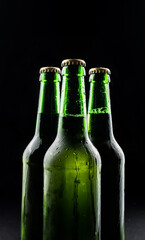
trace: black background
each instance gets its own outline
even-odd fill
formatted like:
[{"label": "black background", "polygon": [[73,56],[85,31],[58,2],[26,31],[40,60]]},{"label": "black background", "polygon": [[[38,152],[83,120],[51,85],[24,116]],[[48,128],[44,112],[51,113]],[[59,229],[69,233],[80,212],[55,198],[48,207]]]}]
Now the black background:
[{"label": "black background", "polygon": [[53,1],[54,2],[36,2],[32,1],[28,3],[22,0],[18,2],[4,1],[1,5],[1,35],[0,39],[1,79],[1,92],[0,96],[1,106],[1,122],[0,126],[1,144],[0,185],[0,208],[1,212],[0,217],[0,240],[7,240],[20,239],[20,215],[21,193],[21,181],[22,153],[28,143],[31,139],[34,133],[37,110],[39,91],[39,68],[48,65],[60,67],[61,61],[67,58],[80,58],[85,60],[87,64],[86,71],[86,92],[88,100],[89,85],[88,80],[88,71],[90,67],[102,66],[110,68],[112,73],[110,86],[111,92],[112,115],[113,119],[114,133],[116,139],[124,151],[126,159],[126,239],[129,240],[145,239],[144,225],[145,219],[145,161],[144,156],[145,128],[144,99],[145,91],[144,87],[145,78],[144,74],[145,68],[144,58],[145,54],[145,1],[132,0],[82,2],[68,1],[65,3]]}]

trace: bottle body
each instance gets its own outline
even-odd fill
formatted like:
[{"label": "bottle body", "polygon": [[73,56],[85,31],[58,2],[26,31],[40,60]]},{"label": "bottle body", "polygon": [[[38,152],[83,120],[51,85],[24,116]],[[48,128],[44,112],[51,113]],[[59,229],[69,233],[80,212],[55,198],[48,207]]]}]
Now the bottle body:
[{"label": "bottle body", "polygon": [[101,190],[102,188],[101,195],[101,236],[102,240],[107,238],[108,235],[112,238],[110,239],[124,240],[125,236],[124,235],[124,157],[123,153],[121,149],[116,142],[117,141],[112,141],[111,143],[100,146],[98,146],[99,151],[100,151],[102,162],[102,175]]},{"label": "bottle body", "polygon": [[[28,240],[34,238],[39,240],[42,239],[42,234],[43,224],[42,219],[43,221],[43,161],[44,155],[54,139],[54,133],[53,135],[44,139],[43,139],[36,135],[32,140],[25,150],[23,156],[23,175],[22,186],[23,184],[22,191],[22,207],[21,234],[22,240]],[[50,117],[54,119],[53,120],[53,125],[51,121],[49,115],[48,117],[44,116],[43,117],[47,123],[46,127],[50,126],[49,125],[53,126],[54,122],[57,124],[58,120],[58,114],[55,115]],[[42,122],[42,114],[38,114],[41,119]],[[56,127],[55,124],[54,127]]]},{"label": "bottle body", "polygon": [[[76,66],[67,66],[63,71],[63,79],[60,114],[58,131],[56,139],[46,153],[44,160],[44,223],[43,240],[54,239],[58,239],[64,240],[68,239],[73,240],[89,239],[100,240],[100,170],[101,166],[99,154],[90,141],[87,134],[86,123],[84,84],[82,65],[77,68]],[[72,91],[71,83],[74,86]]]},{"label": "bottle body", "polygon": [[[47,83],[47,81],[42,81],[41,86],[39,100],[36,129],[35,134],[33,138],[26,148],[23,154],[23,166],[22,189],[22,205],[21,228],[21,240],[39,239],[38,240],[42,239],[43,221],[43,161],[44,155],[46,151],[53,141],[56,135],[58,120],[58,113],[59,107],[58,109],[59,101],[59,82],[53,83]],[[49,72],[46,79],[50,80]],[[58,93],[56,100],[56,88]],[[51,106],[53,106],[53,112]]]},{"label": "bottle body", "polygon": [[[125,167],[125,163],[124,154],[122,150],[114,138],[101,142],[94,137],[90,138],[92,142],[97,148],[101,156],[102,163],[101,176],[101,239],[104,240],[108,238],[110,239],[123,240],[125,239],[124,232],[125,232],[124,227],[124,183],[125,175],[124,177]],[[105,123],[109,116],[101,115],[103,116],[97,116],[96,120],[94,116],[95,125],[100,127],[103,123],[105,117]],[[97,136],[97,130],[96,133]]]},{"label": "bottle body", "polygon": [[44,240],[53,239],[84,239],[99,239],[99,218],[98,220],[99,193],[100,189],[98,189],[99,181],[100,170],[96,161],[97,155],[91,153],[92,149],[89,146],[89,141],[84,140],[82,143],[70,143],[63,139],[63,146],[62,143],[62,139],[56,139],[55,143],[51,147],[47,153],[46,158],[50,160],[44,166],[44,218]]},{"label": "bottle body", "polygon": [[[88,116],[89,134],[91,140],[94,145],[98,150],[101,156],[102,163],[101,176],[101,239],[103,240],[107,239],[120,240],[124,240],[125,236],[124,235],[124,181],[125,175],[124,177],[125,168],[124,170],[125,161],[124,154],[122,150],[116,141],[113,134],[111,113],[110,100],[109,90],[108,83],[109,82],[107,74],[95,74],[98,76],[91,76],[91,82],[89,104]],[[98,95],[95,97],[94,95]]]}]

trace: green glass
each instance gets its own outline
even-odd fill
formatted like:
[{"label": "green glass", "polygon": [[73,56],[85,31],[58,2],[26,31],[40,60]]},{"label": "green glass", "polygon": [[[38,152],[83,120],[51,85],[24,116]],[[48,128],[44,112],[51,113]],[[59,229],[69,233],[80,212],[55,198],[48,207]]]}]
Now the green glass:
[{"label": "green glass", "polygon": [[60,239],[61,240],[100,240],[100,171],[101,165],[99,153],[89,140],[88,136],[86,120],[86,105],[84,79],[85,73],[85,68],[80,65],[70,65],[68,66],[64,66],[62,70],[63,82],[62,81],[61,103],[59,121],[58,131],[56,139],[47,152],[44,159],[44,223],[43,240],[49,240],[51,239],[56,240]]},{"label": "green glass", "polygon": [[[47,149],[52,143],[56,137],[58,121],[59,112],[60,94],[60,74],[56,72],[42,72],[40,75],[40,90],[38,111],[37,115],[36,128],[35,133],[33,138],[29,144],[26,148],[23,154],[23,168],[22,191],[22,206],[21,229],[21,240],[31,240],[33,239],[38,240],[42,240],[43,228],[43,159]],[[47,67],[47,71],[49,70]]]},{"label": "green glass", "polygon": [[90,75],[90,94],[89,98],[88,119],[88,128],[89,136],[91,140],[94,145],[98,150],[101,156],[102,163],[101,180],[101,239],[104,240],[108,239],[115,240],[124,240],[124,161],[124,155],[122,150],[116,141],[113,134],[112,122],[110,101],[109,84],[110,76],[106,73],[101,72],[99,73],[95,73]]}]

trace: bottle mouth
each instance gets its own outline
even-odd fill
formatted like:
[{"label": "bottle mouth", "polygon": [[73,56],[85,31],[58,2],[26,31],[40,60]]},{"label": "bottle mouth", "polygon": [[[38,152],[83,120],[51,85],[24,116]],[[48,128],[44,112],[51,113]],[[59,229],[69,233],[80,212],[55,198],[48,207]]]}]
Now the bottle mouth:
[{"label": "bottle mouth", "polygon": [[75,81],[76,77],[81,77],[86,76],[86,72],[84,67],[80,65],[75,65],[67,66],[67,65],[63,67],[62,70],[62,74],[60,75],[68,77],[69,79],[69,76],[72,80],[74,79]]},{"label": "bottle mouth", "polygon": [[110,75],[107,73],[101,73],[103,72],[99,73],[95,74],[97,73],[91,73],[89,78],[89,82],[93,83],[108,84],[110,81],[111,83]]},{"label": "bottle mouth", "polygon": [[46,68],[41,68],[40,71],[39,81],[42,82],[50,83],[57,82],[61,82],[61,74],[60,76],[61,70],[59,68],[49,67],[44,67]]}]

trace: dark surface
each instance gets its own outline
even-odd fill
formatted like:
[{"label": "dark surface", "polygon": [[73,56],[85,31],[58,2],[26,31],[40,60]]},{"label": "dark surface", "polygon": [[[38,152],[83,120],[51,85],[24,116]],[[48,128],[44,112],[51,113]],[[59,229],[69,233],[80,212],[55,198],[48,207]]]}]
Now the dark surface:
[{"label": "dark surface", "polygon": [[[1,19],[0,23],[1,27],[0,52],[1,64],[1,92],[0,96],[1,108],[1,123],[0,127],[1,145],[0,188],[0,209],[0,239],[4,240],[15,239],[19,239],[20,213],[20,207],[15,209],[13,206],[13,195],[20,198],[21,190],[21,160],[23,151],[34,134],[39,90],[39,68],[48,65],[60,66],[61,61],[66,58],[81,58],[87,61],[86,73],[91,67],[100,66],[110,67],[112,73],[110,86],[111,90],[112,113],[114,130],[114,134],[126,157],[126,199],[130,202],[127,214],[126,224],[127,240],[137,240],[145,239],[145,192],[144,188],[145,176],[145,165],[144,154],[145,132],[144,96],[145,88],[144,64],[145,48],[145,36],[144,32],[145,24],[145,4],[143,0],[101,1],[97,1],[94,5],[91,1],[80,4],[74,1],[65,4],[60,1],[59,3],[47,1],[38,2],[16,1],[14,2],[6,0],[1,2]],[[88,98],[88,73],[86,79],[86,89]]]},{"label": "dark surface", "polygon": [[[127,206],[126,213],[126,240],[144,240],[145,238],[145,207],[141,205],[139,204],[141,203],[131,203]],[[0,240],[20,240],[20,204],[19,202],[16,206],[12,204],[11,207],[6,207],[6,205],[3,205],[3,208],[1,212],[0,219]]]}]

